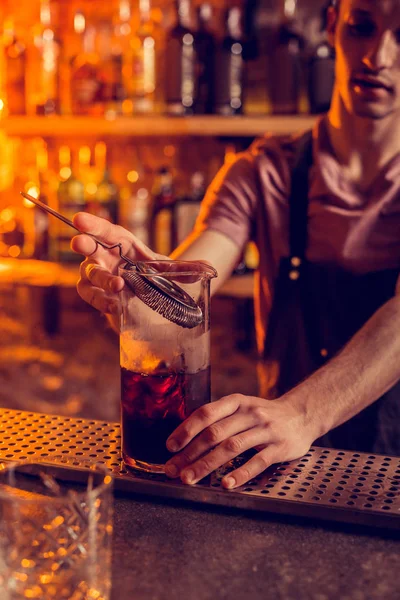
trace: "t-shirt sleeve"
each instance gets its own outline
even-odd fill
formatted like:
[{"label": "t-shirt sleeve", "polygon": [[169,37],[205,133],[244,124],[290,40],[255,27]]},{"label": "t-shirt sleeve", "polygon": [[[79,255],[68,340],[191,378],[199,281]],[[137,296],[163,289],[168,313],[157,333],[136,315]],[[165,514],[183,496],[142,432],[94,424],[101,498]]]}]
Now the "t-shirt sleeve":
[{"label": "t-shirt sleeve", "polygon": [[241,249],[251,237],[254,217],[258,194],[257,189],[256,170],[254,162],[254,156],[249,152],[238,154],[233,163],[226,164],[220,170],[210,185],[203,201],[199,216],[196,222],[195,231],[200,232],[207,230],[215,230],[232,239]]}]

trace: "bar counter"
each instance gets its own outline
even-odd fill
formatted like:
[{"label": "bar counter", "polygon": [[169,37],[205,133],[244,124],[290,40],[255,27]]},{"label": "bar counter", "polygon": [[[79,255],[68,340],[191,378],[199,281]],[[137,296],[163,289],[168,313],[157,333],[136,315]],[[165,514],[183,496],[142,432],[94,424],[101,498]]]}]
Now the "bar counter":
[{"label": "bar counter", "polygon": [[198,507],[179,503],[167,504],[147,500],[115,498],[115,516],[112,600],[214,600],[226,598],[260,600],[394,600],[400,597],[400,548],[398,532],[379,532],[366,528],[314,522],[286,517],[279,518],[230,509]]},{"label": "bar counter", "polygon": [[400,458],[314,447],[301,459],[274,465],[238,490],[229,491],[221,489],[221,477],[232,465],[223,467],[194,486],[187,486],[160,476],[128,472],[120,460],[120,424],[5,409],[0,409],[0,461],[29,460],[43,464],[66,481],[80,481],[80,474],[93,462],[102,464],[114,474],[115,500],[112,600],[209,600],[231,598],[302,600],[397,600],[400,596]]}]

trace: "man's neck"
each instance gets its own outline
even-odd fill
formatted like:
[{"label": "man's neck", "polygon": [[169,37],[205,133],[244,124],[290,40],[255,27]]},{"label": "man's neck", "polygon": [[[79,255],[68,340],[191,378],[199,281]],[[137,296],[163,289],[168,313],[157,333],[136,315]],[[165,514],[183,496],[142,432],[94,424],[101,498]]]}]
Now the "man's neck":
[{"label": "man's neck", "polygon": [[400,115],[393,114],[381,119],[369,119],[349,114],[338,94],[334,92],[331,106],[327,118],[327,127],[331,145],[335,155],[347,177],[351,180],[362,190],[366,190],[378,174],[391,159],[400,152]]}]

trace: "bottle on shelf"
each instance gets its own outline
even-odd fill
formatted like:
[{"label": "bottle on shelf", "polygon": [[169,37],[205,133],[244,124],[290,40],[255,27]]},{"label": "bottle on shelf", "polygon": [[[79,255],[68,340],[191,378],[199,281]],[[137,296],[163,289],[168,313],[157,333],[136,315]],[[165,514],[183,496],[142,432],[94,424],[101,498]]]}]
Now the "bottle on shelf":
[{"label": "bottle on shelf", "polygon": [[326,15],[327,9],[322,10],[321,27],[322,38],[313,50],[308,62],[308,92],[310,108],[310,112],[313,114],[323,113],[328,111],[330,106],[334,83],[335,75],[335,55],[334,50],[328,41],[326,31]]},{"label": "bottle on shelf", "polygon": [[174,213],[174,209],[175,195],[173,178],[171,170],[167,167],[161,167],[157,173],[152,192],[152,207],[149,225],[149,233],[150,247],[156,252],[167,256],[172,252],[175,238],[176,240]]},{"label": "bottle on shelf", "polygon": [[166,43],[166,64],[167,72],[165,92],[166,113],[173,115],[187,115],[193,113],[197,93],[195,35],[191,27],[191,7],[190,0],[175,0],[176,16],[176,25],[168,32]]},{"label": "bottle on shelf", "polygon": [[130,45],[132,34],[131,22],[132,14],[130,0],[119,0],[117,16],[113,26],[111,38],[111,64],[113,65],[114,77],[114,91],[112,95],[116,99],[113,106],[109,107],[109,114],[113,111],[118,114],[132,114],[131,85],[131,50]]},{"label": "bottle on shelf", "polygon": [[216,50],[215,38],[211,30],[212,8],[211,4],[205,3],[197,7],[198,27],[195,36],[195,46],[197,57],[197,91],[194,111],[198,114],[212,114],[214,107],[215,81],[215,48]]},{"label": "bottle on shelf", "polygon": [[[33,253],[32,257],[39,260],[48,260],[50,251],[50,219],[48,213],[35,205],[33,206],[34,215],[34,240]],[[48,172],[48,155],[46,146],[43,146],[37,149],[36,156],[36,163],[38,175],[39,187],[39,198],[45,205],[49,204],[49,189]]]},{"label": "bottle on shelf", "polygon": [[37,60],[38,71],[35,76],[33,100],[35,113],[41,115],[48,115],[60,113],[60,84],[59,79],[60,71],[61,45],[56,36],[52,21],[51,8],[49,0],[41,0],[40,7],[40,31],[34,38],[34,45],[37,52],[38,62]]},{"label": "bottle on shelf", "polygon": [[145,244],[149,245],[149,217],[150,195],[149,191],[145,185],[141,185],[138,180],[136,185],[130,191],[127,199],[128,203],[126,219],[126,228]]},{"label": "bottle on shelf", "polygon": [[150,0],[139,0],[139,25],[131,40],[131,61],[132,79],[131,83],[132,105],[133,114],[143,113],[148,114],[154,112],[155,102],[156,80],[156,43],[154,35],[155,25],[151,17],[151,5]]},{"label": "bottle on shelf", "polygon": [[94,26],[86,24],[86,19],[84,15],[81,11],[76,11],[74,17],[74,28],[75,32],[80,39],[81,47],[81,51],[71,59],[70,87],[71,107],[73,114],[82,115],[101,115],[103,111],[102,101],[101,103],[102,85],[100,78],[99,56],[96,52],[95,44],[96,38],[96,31]]},{"label": "bottle on shelf", "polygon": [[[66,146],[62,146],[59,151],[59,160],[60,164],[59,177],[60,179],[57,192],[58,208],[61,213],[71,220],[74,214],[85,209],[84,183],[75,176],[74,172],[76,167],[71,159],[71,152],[70,148]],[[56,256],[59,261],[66,262],[81,262],[81,257],[72,251],[70,247],[71,234],[73,233],[70,227],[62,222],[57,220],[56,244]]]},{"label": "bottle on shelf", "polygon": [[216,69],[215,102],[215,113],[225,116],[239,114],[243,113],[244,73],[243,48],[241,18],[242,20],[242,10],[238,7],[231,7],[226,11],[225,26],[225,35],[220,46],[217,50]]},{"label": "bottle on shelf", "polygon": [[176,238],[173,243],[174,248],[184,240],[192,231],[199,213],[202,200],[203,200],[206,190],[205,176],[202,172],[197,171],[192,174],[190,181],[190,188],[189,193],[177,199],[174,205],[174,212],[175,232]]},{"label": "bottle on shelf", "polygon": [[271,100],[273,113],[278,114],[295,114],[299,112],[301,98],[302,70],[302,59],[301,55],[304,45],[304,41],[296,30],[295,23],[295,12],[297,0],[282,0],[282,20],[277,32],[276,45],[270,61],[269,78],[269,93]]},{"label": "bottle on shelf", "polygon": [[114,30],[109,22],[102,22],[97,25],[95,50],[98,60],[98,76],[100,84],[100,88],[98,102],[100,110],[106,117],[111,118],[122,113],[123,102],[126,96],[123,80],[123,60],[122,49],[119,43],[115,38],[114,34]]},{"label": "bottle on shelf", "polygon": [[98,142],[95,147],[95,156],[96,168],[101,174],[101,178],[99,182],[95,187],[95,191],[91,199],[88,203],[87,211],[95,215],[108,220],[113,223],[118,224],[119,197],[118,188],[111,178],[109,167],[107,163],[107,145],[103,142]]},{"label": "bottle on shelf", "polygon": [[22,115],[26,113],[26,95],[25,80],[27,60],[26,48],[22,41],[17,37],[13,23],[9,20],[4,27],[4,52],[5,74],[5,112],[9,115]]}]

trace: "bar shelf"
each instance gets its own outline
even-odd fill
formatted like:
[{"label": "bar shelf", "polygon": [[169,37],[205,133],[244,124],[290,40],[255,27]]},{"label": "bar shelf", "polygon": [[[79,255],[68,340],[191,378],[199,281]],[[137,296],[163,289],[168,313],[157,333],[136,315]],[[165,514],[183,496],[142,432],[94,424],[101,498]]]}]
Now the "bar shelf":
[{"label": "bar shelf", "polygon": [[147,116],[106,118],[102,117],[68,116],[14,116],[5,118],[0,121],[0,127],[8,136],[29,137],[34,137],[38,136],[51,138],[64,137],[100,137],[104,136],[119,137],[177,137],[188,136],[255,137],[267,132],[275,134],[287,134],[311,128],[316,120],[316,115],[296,115],[248,116],[227,117],[213,116],[172,117],[160,115]]}]

